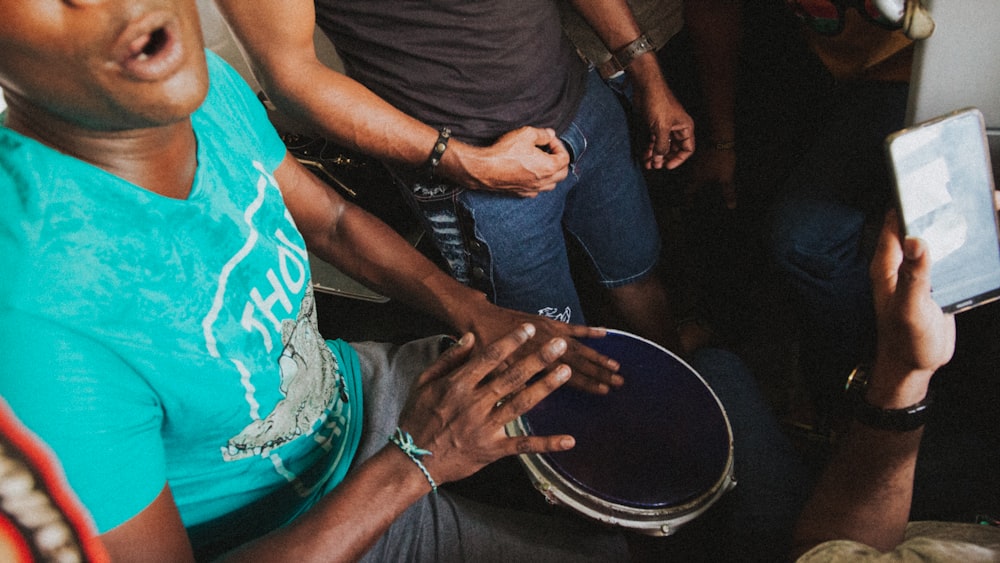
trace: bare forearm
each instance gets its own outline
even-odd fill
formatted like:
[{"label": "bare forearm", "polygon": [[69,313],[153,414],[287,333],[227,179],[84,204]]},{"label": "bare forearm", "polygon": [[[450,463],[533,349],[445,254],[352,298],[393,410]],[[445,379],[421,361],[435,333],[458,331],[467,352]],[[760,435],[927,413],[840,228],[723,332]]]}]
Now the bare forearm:
[{"label": "bare forearm", "polygon": [[848,434],[821,478],[816,490],[804,509],[795,532],[796,556],[820,543],[836,539],[856,541],[888,552],[902,541],[909,514],[915,465],[922,430],[903,432],[871,429],[853,422]]},{"label": "bare forearm", "polygon": [[469,331],[477,308],[489,306],[485,295],[458,282],[444,272],[391,229],[372,215],[353,205],[346,205],[338,220],[335,231],[315,238],[309,248],[319,257],[335,265],[345,273],[382,294],[429,314],[447,323],[459,332]]},{"label": "bare forearm", "polygon": [[300,66],[282,66],[258,73],[263,87],[278,108],[296,120],[318,128],[322,134],[344,145],[383,160],[416,167],[426,161],[438,134],[435,129],[401,112],[352,79],[328,68],[317,61]]},{"label": "bare forearm", "polygon": [[638,37],[641,31],[630,10],[625,0],[572,0],[573,6],[587,22],[612,53]]},{"label": "bare forearm", "polygon": [[732,141],[735,137],[735,90],[741,28],[742,1],[738,0],[685,0],[685,24],[692,39],[696,67],[708,110],[709,126],[711,130],[710,139],[717,141]]},{"label": "bare forearm", "polygon": [[[821,542],[836,539],[853,540],[887,552],[902,541],[910,510],[916,462],[923,428],[905,431],[875,429],[852,420],[847,434],[839,446],[799,520],[795,539],[800,553]],[[928,384],[933,372],[919,371],[913,372],[893,366],[893,362],[876,362],[869,387],[864,392],[865,402],[882,409],[901,409],[917,403],[925,398]]]},{"label": "bare forearm", "polygon": [[308,511],[289,525],[246,545],[224,557],[222,561],[288,561],[306,562],[353,561],[364,555],[400,514],[430,490],[428,483],[416,466],[399,451],[389,445],[365,463],[334,490]]},{"label": "bare forearm", "polygon": [[[639,26],[625,0],[574,0],[573,5],[588,23],[610,52],[614,53],[638,38],[644,32]],[[641,87],[665,84],[654,53],[650,52],[639,56],[635,62],[643,61],[649,64],[630,64],[632,78]]]},{"label": "bare forearm", "polygon": [[[253,4],[237,0],[216,0],[247,55],[254,74],[271,100],[283,114],[344,145],[385,161],[416,167],[427,161],[438,134],[434,128],[400,111],[355,80],[329,67],[318,58],[312,41],[316,15],[309,0],[262,0]],[[477,166],[469,163],[477,154],[477,148],[454,139],[439,168],[442,175],[461,181],[468,179],[467,169]]]}]

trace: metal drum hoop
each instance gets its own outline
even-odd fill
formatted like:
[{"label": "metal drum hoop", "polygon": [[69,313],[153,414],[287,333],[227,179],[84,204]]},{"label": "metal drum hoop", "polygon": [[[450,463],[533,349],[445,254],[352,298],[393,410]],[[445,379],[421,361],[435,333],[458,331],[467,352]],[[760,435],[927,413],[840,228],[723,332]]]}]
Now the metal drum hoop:
[{"label": "metal drum hoop", "polygon": [[[721,473],[713,485],[696,497],[675,505],[655,508],[640,508],[623,504],[595,495],[574,483],[548,461],[545,454],[522,454],[518,457],[533,484],[551,503],[564,505],[585,516],[603,523],[628,529],[652,536],[665,536],[673,534],[681,526],[700,516],[728,491],[736,485],[734,470],[732,429],[724,408],[719,399],[697,371],[679,357],[657,344],[627,332],[608,329],[608,335],[618,335],[638,340],[661,350],[683,365],[708,391],[718,407],[728,438],[728,456]],[[509,436],[523,436],[532,434],[523,415],[508,423],[505,428]]]}]

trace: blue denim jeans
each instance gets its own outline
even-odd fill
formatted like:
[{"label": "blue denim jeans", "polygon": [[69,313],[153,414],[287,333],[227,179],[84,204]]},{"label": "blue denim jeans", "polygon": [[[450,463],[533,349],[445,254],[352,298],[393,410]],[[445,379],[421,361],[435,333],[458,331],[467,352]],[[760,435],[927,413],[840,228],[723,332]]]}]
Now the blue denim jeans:
[{"label": "blue denim jeans", "polygon": [[631,155],[627,118],[616,96],[593,70],[589,73],[587,89],[573,122],[559,136],[571,155],[570,174],[552,190],[531,199],[489,192],[468,190],[443,181],[403,180],[404,174],[396,174],[422,216],[433,241],[456,279],[482,291],[494,302],[502,306],[582,325],[585,321],[570,271],[565,232],[577,241],[590,260],[600,284],[611,289],[639,280],[651,272],[659,258],[660,242],[656,222],[639,164]]},{"label": "blue denim jeans", "polygon": [[883,141],[888,134],[902,128],[907,98],[907,85],[895,83],[868,83],[844,87],[836,105],[784,183],[781,199],[775,205],[771,219],[771,247],[779,272],[791,288],[791,296],[802,326],[801,346],[802,372],[811,391],[822,406],[838,395],[849,371],[870,352],[874,335],[874,316],[868,272],[874,237],[891,196],[891,184],[883,154]]}]

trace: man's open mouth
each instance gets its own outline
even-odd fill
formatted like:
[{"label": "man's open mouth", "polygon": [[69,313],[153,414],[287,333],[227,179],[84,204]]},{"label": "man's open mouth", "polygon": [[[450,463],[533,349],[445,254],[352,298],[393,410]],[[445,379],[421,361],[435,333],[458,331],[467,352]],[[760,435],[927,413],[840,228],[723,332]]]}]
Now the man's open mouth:
[{"label": "man's open mouth", "polygon": [[133,31],[134,35],[125,45],[121,65],[126,74],[132,78],[144,81],[152,81],[161,79],[174,72],[183,59],[183,48],[180,40],[179,27],[176,20],[162,21],[164,18],[157,18],[161,21],[148,22]]}]

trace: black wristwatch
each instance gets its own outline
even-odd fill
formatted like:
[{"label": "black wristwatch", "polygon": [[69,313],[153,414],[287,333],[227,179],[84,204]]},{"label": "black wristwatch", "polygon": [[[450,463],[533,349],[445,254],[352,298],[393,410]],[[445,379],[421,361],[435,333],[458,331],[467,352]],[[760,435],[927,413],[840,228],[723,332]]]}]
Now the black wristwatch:
[{"label": "black wristwatch", "polygon": [[885,409],[874,406],[867,402],[865,397],[868,381],[868,369],[864,366],[858,366],[853,370],[848,378],[846,389],[851,398],[850,402],[853,418],[866,426],[877,429],[904,432],[916,430],[924,425],[928,418],[932,401],[930,393],[922,400],[915,404],[899,409]]}]

